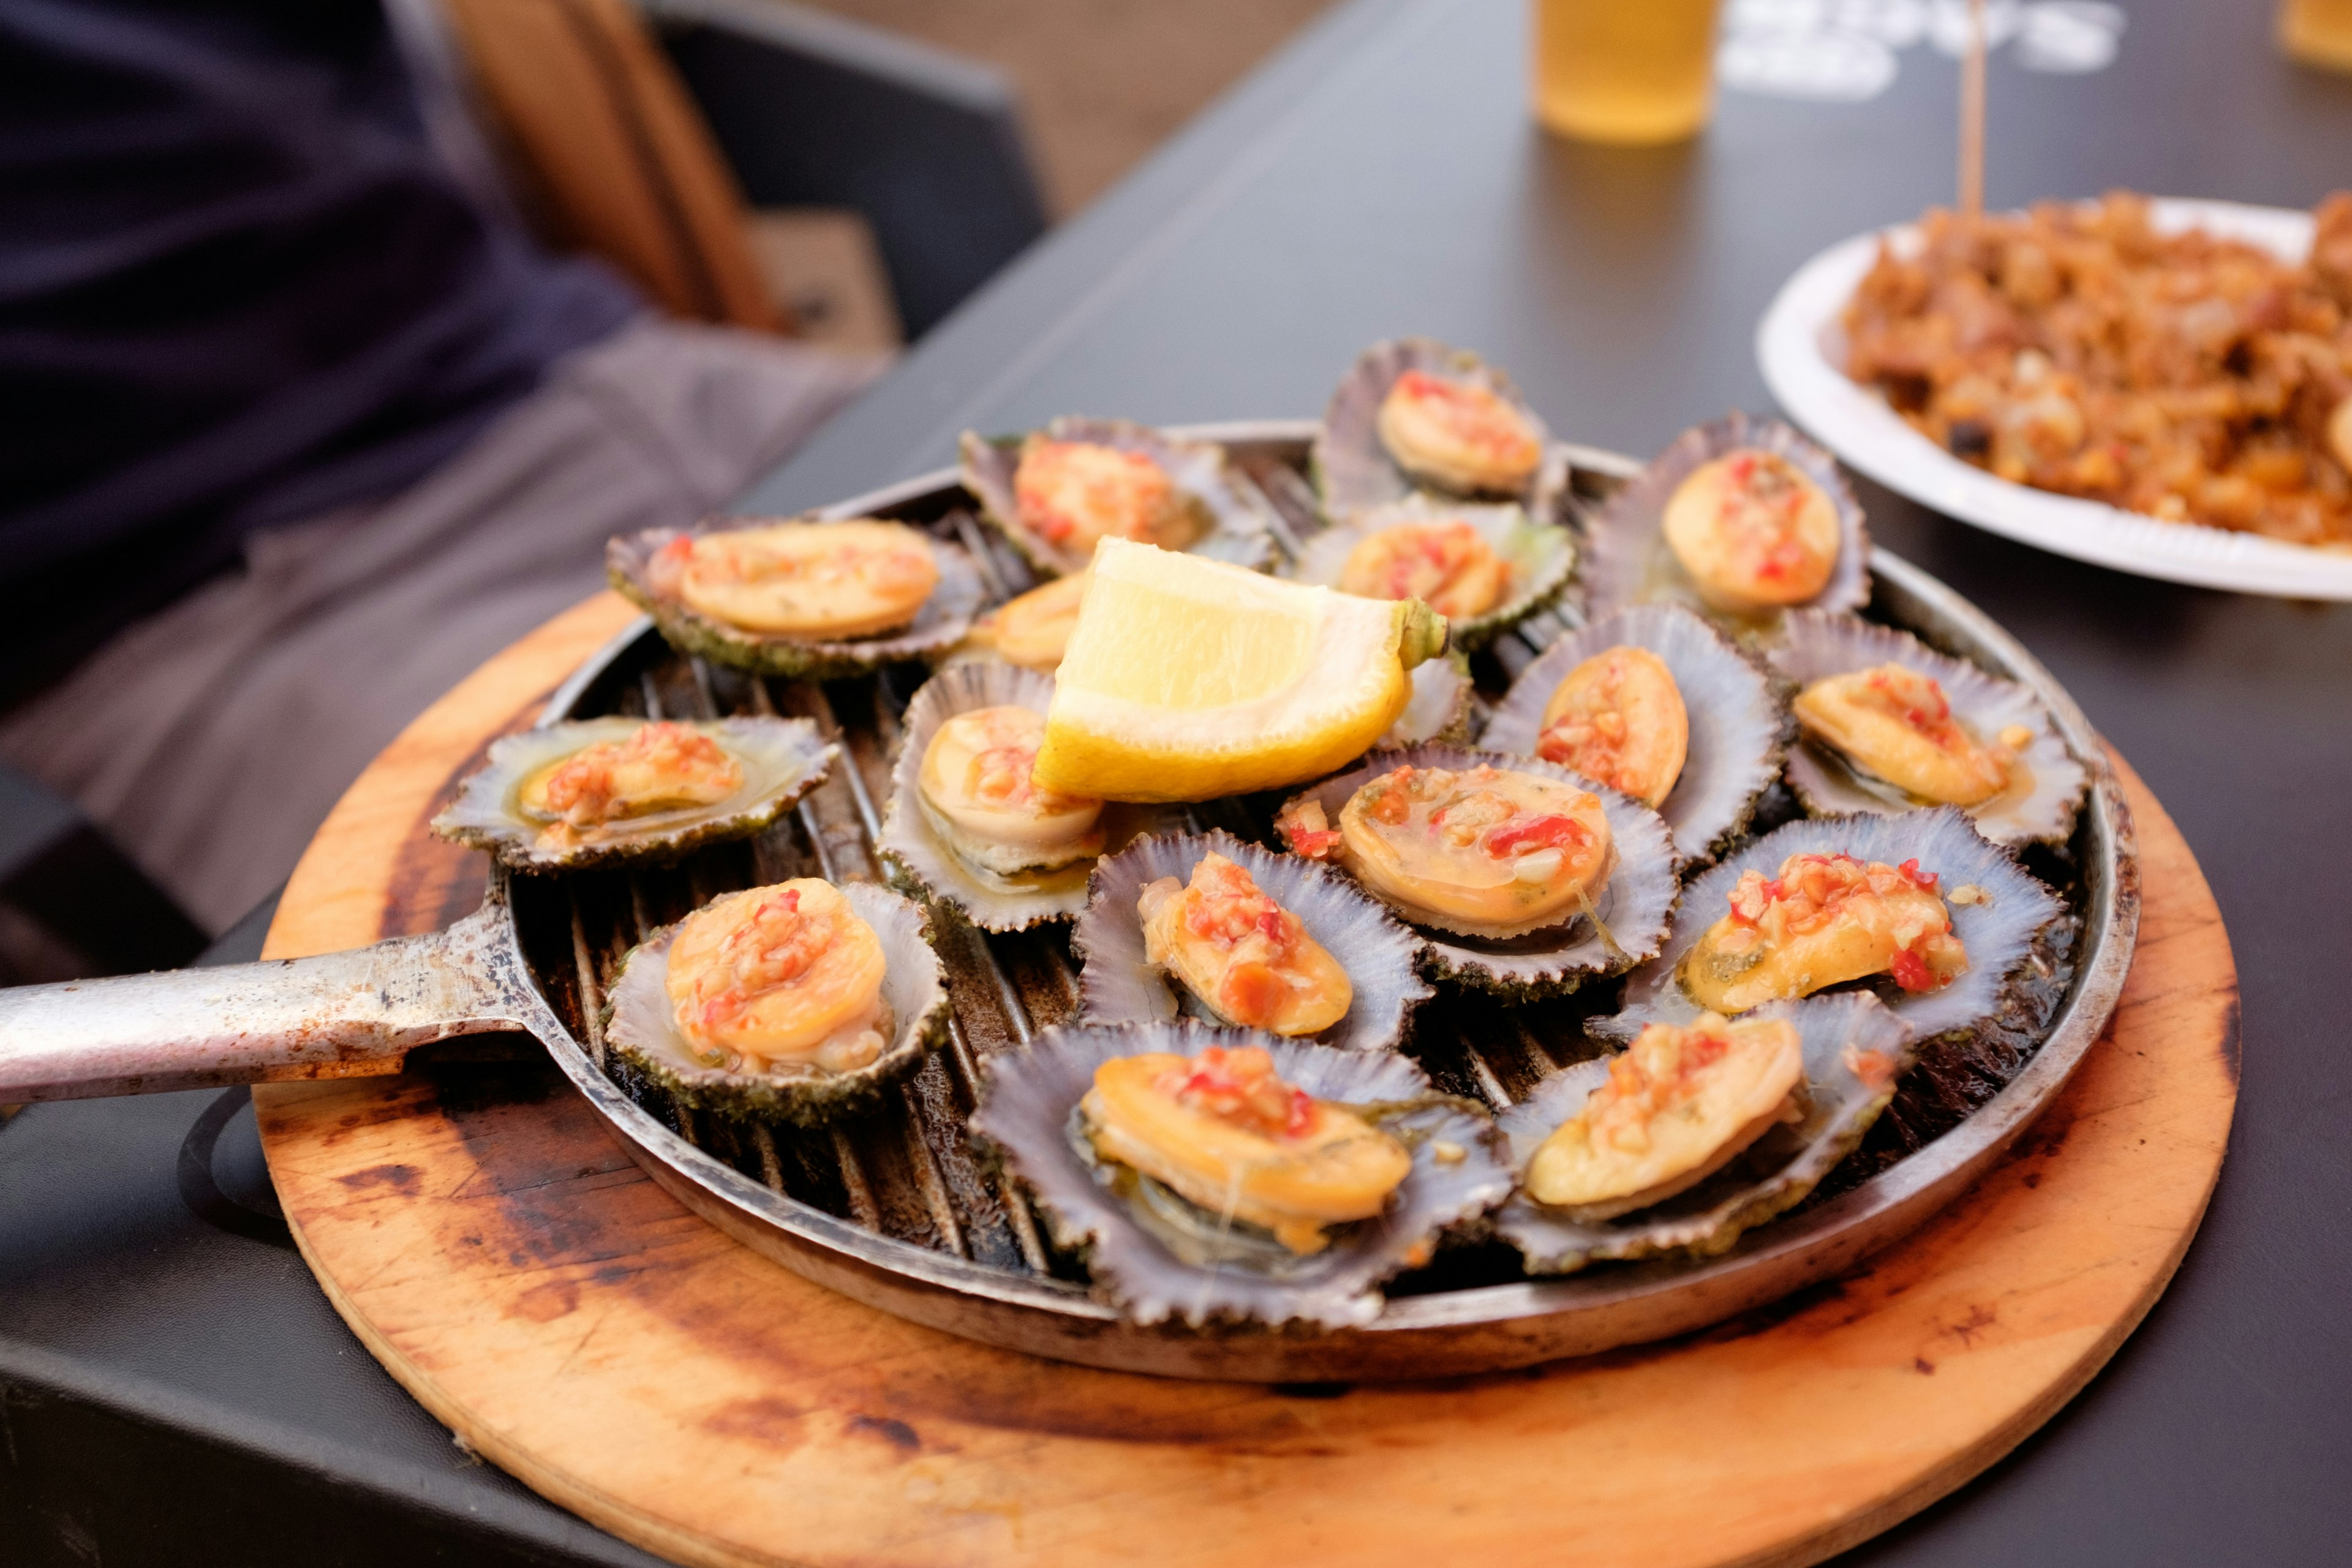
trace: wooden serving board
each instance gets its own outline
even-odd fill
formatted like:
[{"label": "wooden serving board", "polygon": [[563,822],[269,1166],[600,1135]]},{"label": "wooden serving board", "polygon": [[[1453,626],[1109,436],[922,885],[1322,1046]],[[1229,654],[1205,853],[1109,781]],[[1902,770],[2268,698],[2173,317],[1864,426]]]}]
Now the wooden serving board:
[{"label": "wooden serving board", "polygon": [[[257,1089],[270,1169],[303,1252],[338,1310],[398,1380],[472,1447],[551,1499],[646,1548],[689,1563],[1192,1563],[1574,1562],[1590,1568],[1811,1563],[1886,1527],[1974,1476],[2033,1430],[2096,1372],[2161,1293],[2198,1226],[2223,1157],[2239,1074],[2235,967],[2202,874],[2163,810],[2126,770],[2146,889],[2137,961],[2112,1029],[2010,1160],[1955,1206],[1856,1274],[1700,1336],[1514,1374],[1413,1385],[1268,1388],[1157,1380],[1040,1362],[913,1326],[807,1283],[698,1221],[656,1188],[549,1067],[473,1068]],[[479,897],[479,859],[426,838],[423,824],[492,735],[528,724],[559,681],[632,616],[604,595],[544,626],[457,688],[390,747],[338,805],[291,882],[269,939],[274,957],[331,950],[446,922]]]}]

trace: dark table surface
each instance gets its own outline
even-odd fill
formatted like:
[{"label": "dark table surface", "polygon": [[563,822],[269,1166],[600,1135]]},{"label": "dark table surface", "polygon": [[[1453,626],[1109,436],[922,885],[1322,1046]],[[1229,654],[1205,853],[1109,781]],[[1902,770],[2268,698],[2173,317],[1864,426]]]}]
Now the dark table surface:
[{"label": "dark table surface", "polygon": [[[1822,246],[1948,196],[1956,71],[1928,47],[1905,49],[1892,89],[1862,105],[1726,95],[1708,135],[1679,149],[1612,151],[1547,139],[1524,112],[1521,7],[1506,0],[1365,0],[1333,13],[1102,202],[1027,256],[912,353],[891,378],[755,492],[762,507],[814,505],[948,461],[959,428],[1014,429],[1074,410],[1171,421],[1314,414],[1352,354],[1375,338],[1420,331],[1484,351],[1508,366],[1563,437],[1643,454],[1728,407],[1769,408],[1752,355],[1753,327],[1780,281]],[[2352,611],[2175,588],[2073,563],[1973,531],[1864,486],[1877,537],[1984,605],[2042,658],[2155,789],[2201,858],[2234,939],[2244,993],[2244,1083],[2230,1158],[2203,1230],[2170,1290],[2100,1378],[1985,1478],[1841,1561],[1874,1565],[2335,1563],[2352,1539],[2352,1142],[2336,1121],[2351,1097],[2336,995],[2352,944]],[[0,1552],[9,1563],[253,1562],[648,1563],[456,1449],[344,1331],[272,1223],[247,1114],[232,1093],[33,1108],[0,1129]],[[2352,179],[2352,81],[2283,63],[2262,0],[2134,0],[2115,66],[2095,75],[2039,75],[1996,58],[1988,195],[1996,205],[2119,187],[2302,206]]]}]

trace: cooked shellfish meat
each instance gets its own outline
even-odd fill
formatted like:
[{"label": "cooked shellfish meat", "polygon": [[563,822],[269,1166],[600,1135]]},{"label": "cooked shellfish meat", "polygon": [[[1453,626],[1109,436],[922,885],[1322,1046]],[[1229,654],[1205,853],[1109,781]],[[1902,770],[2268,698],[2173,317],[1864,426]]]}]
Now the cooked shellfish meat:
[{"label": "cooked shellfish meat", "polygon": [[1189,1058],[1173,1053],[1147,1053],[1103,1062],[1081,1104],[1081,1123],[1097,1155],[1159,1183],[1206,1212],[1264,1229],[1295,1255],[1319,1253],[1329,1242],[1328,1227],[1379,1215],[1412,1166],[1405,1145],[1344,1106],[1316,1100],[1276,1076],[1272,1057],[1260,1047],[1211,1047]]},{"label": "cooked shellfish meat", "polygon": [[875,519],[835,522],[793,521],[674,538],[655,553],[646,568],[649,587],[714,620],[750,632],[801,638],[856,638],[910,625],[940,581],[940,564],[925,534],[906,524]]},{"label": "cooked shellfish meat", "polygon": [[1054,580],[1005,602],[974,626],[974,640],[986,646],[1009,663],[1048,675],[1058,669],[1076,624],[1091,573],[1083,572]]},{"label": "cooked shellfish meat", "polygon": [[1341,591],[1365,597],[1391,600],[1420,599],[1448,618],[1467,618],[1484,615],[1505,599],[1512,588],[1512,568],[1472,523],[1459,518],[1400,523],[1367,534],[1349,551],[1338,584]]},{"label": "cooked shellfish meat", "polygon": [[953,847],[967,858],[998,873],[1063,866],[1101,852],[1105,839],[1099,825],[1103,801],[1062,794],[1036,784],[1034,772],[1045,722],[1034,710],[1011,704],[958,713],[942,723],[926,750],[918,781],[923,802],[950,829]]},{"label": "cooked shellfish meat", "polygon": [[1381,443],[1402,469],[1456,491],[1502,493],[1523,489],[1542,461],[1542,441],[1528,416],[1495,390],[1474,380],[1408,369],[1396,377],[1380,404],[1376,426]]},{"label": "cooked shellfish meat", "polygon": [[1605,885],[1615,858],[1611,827],[1599,797],[1555,779],[1481,764],[1466,770],[1401,766],[1356,790],[1341,808],[1336,830],[1324,826],[1321,806],[1309,801],[1279,826],[1295,852],[1334,854],[1368,889],[1410,918],[1434,917],[1453,929],[1520,927],[1589,907]]},{"label": "cooked shellfish meat", "polygon": [[1751,868],[1728,893],[1729,910],[1708,928],[1682,961],[1678,977],[1685,991],[1704,1008],[1734,1015],[1770,1000],[1801,996],[1840,984],[1886,973],[1906,993],[1939,991],[1969,968],[1969,957],[1938,890],[1937,876],[1909,858],[1897,867],[1841,854],[1790,855],[1770,879]]},{"label": "cooked shellfish meat", "polygon": [[1664,661],[1645,648],[1620,644],[1582,661],[1559,681],[1544,710],[1535,754],[1612,787],[1656,809],[1665,799],[1681,774],[1689,746],[1689,719],[1679,688]]},{"label": "cooked shellfish meat", "polygon": [[1020,525],[1083,561],[1103,538],[1117,537],[1181,551],[1194,542],[1204,529],[1197,508],[1158,461],[1144,452],[1099,443],[1033,435],[1024,442],[1013,485]]},{"label": "cooked shellfish meat", "polygon": [[1828,585],[1841,550],[1841,527],[1836,505],[1822,487],[1784,457],[1757,448],[1738,448],[1706,462],[1677,484],[1664,508],[1663,531],[1669,547],[1702,598],[1718,610],[1746,612],[1800,604],[1814,598]]},{"label": "cooked shellfish meat", "polygon": [[669,950],[665,984],[677,1030],[694,1054],[708,1066],[757,1073],[785,1064],[803,1064],[837,1074],[870,1065],[892,1039],[893,1021],[883,1000],[884,951],[875,930],[855,911],[838,889],[819,879],[799,879],[721,897],[681,921]]},{"label": "cooked shellfish meat", "polygon": [[1917,798],[1939,804],[1971,805],[1991,799],[2009,786],[2018,752],[2033,740],[2033,732],[2014,725],[1985,743],[1956,717],[1937,679],[1894,662],[1814,681],[1793,699],[1791,707],[1804,732],[1835,749],[1855,765]]},{"label": "cooked shellfish meat", "polygon": [[529,774],[516,790],[516,805],[526,819],[545,824],[535,841],[542,848],[571,847],[605,826],[657,812],[713,805],[725,800],[743,786],[743,767],[711,736],[682,723],[656,721],[645,723],[625,738],[592,743]]},{"label": "cooked shellfish meat", "polygon": [[1798,1121],[1803,1112],[1796,1101],[1805,1066],[1799,1030],[1785,1018],[1731,1023],[1710,1012],[1689,1025],[1651,1024],[1611,1063],[1608,1078],[1543,1143],[1529,1162],[1524,1183],[1530,1196],[1583,1221],[1603,1220],[1649,1206],[1686,1189],[1719,1169],[1779,1122]]},{"label": "cooked shellfish meat", "polygon": [[1145,886],[1138,900],[1148,961],[1165,968],[1223,1021],[1291,1037],[1317,1035],[1346,1016],[1354,993],[1346,970],[1306,931],[1298,918],[1263,892],[1246,869],[1213,851],[1198,862],[1187,885],[1169,876]]}]

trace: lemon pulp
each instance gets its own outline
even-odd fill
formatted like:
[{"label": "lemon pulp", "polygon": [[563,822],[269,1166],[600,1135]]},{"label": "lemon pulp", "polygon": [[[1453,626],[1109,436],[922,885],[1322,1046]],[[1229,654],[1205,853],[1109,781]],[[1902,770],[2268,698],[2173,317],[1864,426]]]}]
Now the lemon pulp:
[{"label": "lemon pulp", "polygon": [[1103,542],[1061,668],[1034,776],[1040,784],[1064,793],[1126,801],[1186,801],[1276,787],[1327,773],[1363,752],[1395,720],[1412,696],[1407,669],[1444,647],[1444,621],[1418,601],[1381,603],[1268,578],[1243,568],[1110,538]]}]

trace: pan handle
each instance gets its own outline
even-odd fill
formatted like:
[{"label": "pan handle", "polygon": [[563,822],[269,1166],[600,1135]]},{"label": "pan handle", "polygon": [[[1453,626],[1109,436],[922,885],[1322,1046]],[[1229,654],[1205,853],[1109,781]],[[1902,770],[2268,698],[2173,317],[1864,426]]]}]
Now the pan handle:
[{"label": "pan handle", "polygon": [[550,1015],[522,972],[503,899],[493,898],[479,910],[445,931],[314,957],[0,989],[0,1103],[110,1096],[275,1080],[397,1073],[410,1048],[460,1034],[521,1028],[539,1032]]}]

